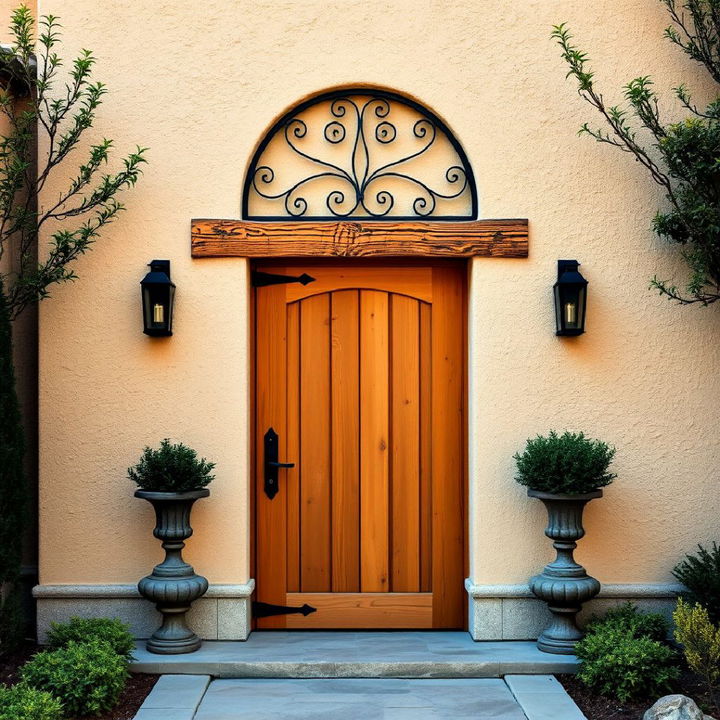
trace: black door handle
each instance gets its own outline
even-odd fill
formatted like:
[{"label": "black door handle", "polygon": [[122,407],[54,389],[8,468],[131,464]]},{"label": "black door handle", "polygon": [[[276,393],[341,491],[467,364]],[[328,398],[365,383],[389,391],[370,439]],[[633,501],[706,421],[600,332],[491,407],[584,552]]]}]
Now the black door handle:
[{"label": "black door handle", "polygon": [[264,435],[264,491],[268,498],[272,500],[278,492],[278,470],[281,468],[291,468],[295,467],[295,463],[283,463],[278,461],[278,435],[271,426]]}]

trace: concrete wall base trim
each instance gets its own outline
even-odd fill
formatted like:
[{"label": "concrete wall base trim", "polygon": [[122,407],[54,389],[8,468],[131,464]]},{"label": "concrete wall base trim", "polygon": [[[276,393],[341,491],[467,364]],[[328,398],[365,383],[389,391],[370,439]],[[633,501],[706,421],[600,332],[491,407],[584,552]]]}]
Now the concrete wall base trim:
[{"label": "concrete wall base trim", "polygon": [[[32,590],[37,602],[37,624],[38,640],[41,644],[46,641],[51,622],[63,622],[73,616],[90,617],[116,617],[128,624],[133,635],[139,639],[147,638],[160,624],[161,616],[152,603],[141,598],[135,585],[38,585]],[[200,637],[207,640],[246,640],[250,632],[251,618],[250,598],[256,583],[251,579],[247,583],[234,585],[211,585],[207,593],[194,603],[187,617],[189,624]]]},{"label": "concrete wall base trim", "polygon": [[[474,640],[528,640],[537,638],[551,618],[544,602],[534,597],[526,584],[508,585],[486,585],[476,584],[470,579],[464,583],[469,596],[469,631]],[[578,618],[581,627],[593,615],[601,615],[612,607],[631,600],[643,611],[660,612],[670,620],[678,592],[683,589],[681,585],[673,583],[658,584],[609,584],[603,586],[597,598],[585,604]]]}]

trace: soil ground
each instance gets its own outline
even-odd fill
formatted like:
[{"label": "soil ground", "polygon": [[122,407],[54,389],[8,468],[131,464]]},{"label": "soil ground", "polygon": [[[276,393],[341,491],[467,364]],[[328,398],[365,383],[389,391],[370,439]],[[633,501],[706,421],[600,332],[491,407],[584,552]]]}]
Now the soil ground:
[{"label": "soil ground", "polygon": [[[159,677],[158,675],[142,674],[133,674],[129,679],[117,706],[109,713],[99,716],[95,716],[95,720],[131,720]],[[38,646],[28,643],[14,651],[0,655],[0,684],[12,685],[19,681],[18,672],[19,668],[39,650]]]},{"label": "soil ground", "polygon": [[[658,698],[653,698],[645,701],[629,703],[621,703],[615,698],[605,697],[594,694],[573,675],[557,675],[558,680],[563,684],[565,689],[589,720],[642,720],[644,713]],[[679,693],[691,697],[700,707],[703,711],[713,717],[720,718],[705,685],[699,679],[696,675],[688,671],[684,671],[677,686],[669,694]],[[716,697],[716,701],[720,704],[720,697]]]}]

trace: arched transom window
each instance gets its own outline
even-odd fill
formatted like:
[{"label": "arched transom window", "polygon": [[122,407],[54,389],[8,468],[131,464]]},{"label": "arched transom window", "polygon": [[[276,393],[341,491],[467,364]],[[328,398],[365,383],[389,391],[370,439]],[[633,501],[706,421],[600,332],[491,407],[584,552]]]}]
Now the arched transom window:
[{"label": "arched transom window", "polygon": [[410,100],[386,91],[357,89],[325,93],[301,104],[283,116],[264,137],[251,161],[243,192],[243,218],[247,220],[320,220],[356,219],[395,220],[472,220],[477,218],[477,197],[473,174],[465,152],[446,126],[434,113]]}]

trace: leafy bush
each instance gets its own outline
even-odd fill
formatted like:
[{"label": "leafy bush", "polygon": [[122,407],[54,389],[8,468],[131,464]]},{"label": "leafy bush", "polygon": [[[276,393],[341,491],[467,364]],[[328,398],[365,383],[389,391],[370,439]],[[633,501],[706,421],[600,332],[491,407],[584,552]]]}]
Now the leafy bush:
[{"label": "leafy bush", "polygon": [[710,621],[707,610],[697,603],[692,607],[680,598],[673,614],[673,618],[676,624],[675,639],[683,646],[684,654],[690,668],[704,679],[710,692],[710,696],[714,697],[715,689],[720,681],[720,628]]},{"label": "leafy bush", "polygon": [[658,697],[668,691],[679,676],[679,669],[675,666],[676,656],[667,645],[647,637],[635,637],[631,632],[611,625],[605,626],[599,625],[576,645],[576,654],[582,662],[577,677],[592,690],[601,694],[618,698],[622,702]]},{"label": "leafy bush", "polygon": [[589,633],[614,629],[630,633],[634,637],[645,637],[658,641],[666,640],[670,627],[668,621],[660,613],[640,613],[633,603],[627,602],[615,608],[611,609],[601,618],[592,618],[585,630]]},{"label": "leafy bush", "polygon": [[71,641],[63,648],[38,653],[20,669],[20,675],[24,683],[38,689],[50,692],[62,702],[65,712],[71,716],[96,715],[111,709],[116,705],[128,677],[127,661],[122,656],[118,655],[108,643],[96,639],[83,643]]},{"label": "leafy bush", "polygon": [[720,623],[720,549],[714,542],[712,549],[708,550],[698,544],[698,555],[689,555],[673,569],[673,575],[688,588],[682,595],[690,604],[698,603],[706,609],[710,620],[715,623]]},{"label": "leafy bush", "polygon": [[21,684],[10,687],[0,686],[0,720],[60,720],[64,717],[62,705],[60,701],[47,692]]},{"label": "leafy bush", "polygon": [[571,76],[575,79],[579,95],[600,113],[604,125],[594,130],[585,122],[579,132],[631,154],[661,189],[667,201],[654,218],[653,227],[656,232],[681,246],[680,252],[690,272],[685,292],[668,282],[653,277],[650,284],[662,294],[683,304],[698,303],[705,305],[720,301],[720,245],[717,232],[720,221],[718,148],[720,144],[720,98],[717,85],[720,81],[720,28],[717,0],[663,0],[672,23],[665,31],[665,37],[682,49],[691,59],[704,65],[716,84],[707,107],[698,107],[685,84],[675,84],[674,92],[681,108],[689,112],[683,121],[669,123],[659,110],[662,106],[650,76],[638,76],[623,87],[626,104],[611,106],[606,103],[589,63],[588,55],[572,44],[572,37],[565,24],[555,25],[552,34],[560,46]]},{"label": "leafy bush", "polygon": [[617,475],[607,472],[616,450],[602,441],[587,439],[582,432],[574,433],[566,432],[560,437],[552,430],[547,437],[539,436],[533,439],[528,439],[523,453],[514,454],[517,465],[516,481],[536,491],[564,494],[584,494],[610,484]]},{"label": "leafy bush", "polygon": [[127,625],[118,619],[100,618],[90,619],[74,617],[64,623],[52,623],[48,636],[48,644],[53,649],[65,647],[71,641],[80,643],[95,639],[107,642],[116,653],[129,659],[134,649],[134,640]]},{"label": "leafy bush", "polygon": [[211,472],[215,465],[204,458],[198,461],[196,451],[182,444],[171,444],[169,439],[164,439],[157,450],[146,447],[138,464],[128,469],[128,477],[144,490],[162,492],[183,492],[200,489],[208,485],[214,478]]}]

